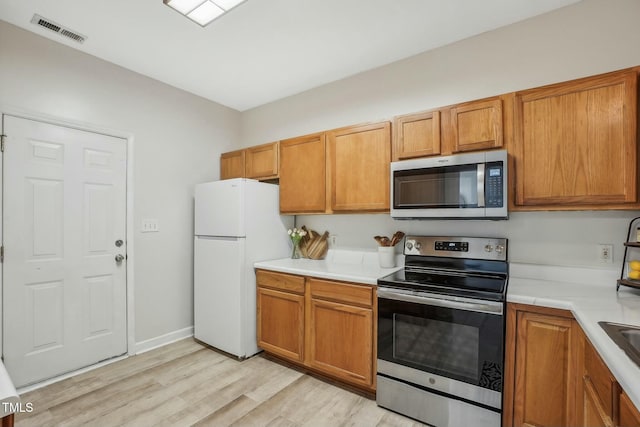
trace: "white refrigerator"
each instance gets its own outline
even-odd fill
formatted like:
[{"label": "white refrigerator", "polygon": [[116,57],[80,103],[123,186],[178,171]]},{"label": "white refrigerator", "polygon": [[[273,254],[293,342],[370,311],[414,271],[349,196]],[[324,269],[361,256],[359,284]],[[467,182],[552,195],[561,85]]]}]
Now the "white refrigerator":
[{"label": "white refrigerator", "polygon": [[286,229],[293,227],[293,217],[279,215],[279,189],[277,185],[240,178],[199,184],[195,186],[194,257],[194,337],[211,346],[242,359],[256,354],[259,350],[256,337],[256,286],[253,262],[282,258],[290,255],[291,245]]}]

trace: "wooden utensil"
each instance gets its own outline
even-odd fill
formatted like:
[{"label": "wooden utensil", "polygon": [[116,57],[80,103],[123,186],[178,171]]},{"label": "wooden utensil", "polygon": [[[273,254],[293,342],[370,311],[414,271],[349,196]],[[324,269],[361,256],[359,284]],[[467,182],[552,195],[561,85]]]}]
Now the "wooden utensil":
[{"label": "wooden utensil", "polygon": [[398,232],[395,232],[391,239],[390,246],[395,246],[396,244],[400,242],[405,235],[405,233],[400,231],[396,231]]}]

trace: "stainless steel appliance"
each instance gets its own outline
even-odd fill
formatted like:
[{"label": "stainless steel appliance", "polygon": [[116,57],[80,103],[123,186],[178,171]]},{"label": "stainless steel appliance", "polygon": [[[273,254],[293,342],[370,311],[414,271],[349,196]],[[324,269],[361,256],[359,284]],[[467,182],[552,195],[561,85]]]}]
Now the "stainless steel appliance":
[{"label": "stainless steel appliance", "polygon": [[498,150],[400,161],[391,163],[391,216],[398,219],[419,218],[507,219],[507,150]]},{"label": "stainless steel appliance", "polygon": [[508,279],[507,240],[498,238],[408,236],[404,242],[405,268],[378,280],[378,342],[377,365],[377,401],[378,405],[438,427],[471,425],[478,426],[499,426],[501,421],[505,321],[504,312]]}]

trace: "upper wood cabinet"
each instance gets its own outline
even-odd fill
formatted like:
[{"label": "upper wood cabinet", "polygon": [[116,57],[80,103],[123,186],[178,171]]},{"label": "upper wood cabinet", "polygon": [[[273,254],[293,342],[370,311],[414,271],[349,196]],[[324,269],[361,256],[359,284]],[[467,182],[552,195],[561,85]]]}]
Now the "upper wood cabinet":
[{"label": "upper wood cabinet", "polygon": [[275,142],[252,147],[246,149],[223,153],[220,159],[220,180],[235,178],[239,178],[243,177],[260,180],[278,179],[279,159],[279,143]]},{"label": "upper wood cabinet", "polygon": [[279,142],[275,142],[252,147],[246,149],[245,160],[245,175],[247,178],[260,179],[274,179],[278,177],[279,165]]},{"label": "upper wood cabinet", "polygon": [[452,152],[456,153],[461,152],[482,150],[496,148],[501,148],[503,145],[503,118],[502,101],[499,97],[490,99],[480,100],[456,105],[450,109],[450,114],[451,122],[450,127],[452,146]]},{"label": "upper wood cabinet", "polygon": [[570,210],[608,208],[629,209],[638,205],[637,180],[637,74],[635,70],[626,70],[515,93],[514,126],[514,144],[510,149],[515,173],[515,205],[535,209],[561,209]]},{"label": "upper wood cabinet", "polygon": [[441,108],[437,110],[399,116],[394,118],[393,161],[437,155],[445,155],[463,152],[483,150],[504,147],[503,97],[495,97],[486,99],[478,100]]},{"label": "upper wood cabinet", "polygon": [[331,176],[331,211],[389,211],[389,180],[391,141],[390,122],[383,122],[374,124],[347,127],[327,132],[328,157]]},{"label": "upper wood cabinet", "polygon": [[280,142],[280,212],[284,214],[311,213],[323,213],[326,209],[326,158],[325,133],[320,133],[311,135],[289,139]]},{"label": "upper wood cabinet", "polygon": [[441,138],[440,111],[431,111],[394,117],[393,125],[394,131],[392,153],[392,159],[395,161],[412,158],[436,155],[440,154],[441,150]]},{"label": "upper wood cabinet", "polygon": [[245,177],[245,150],[238,150],[231,152],[223,153],[220,158],[220,180],[235,178],[240,178]]}]

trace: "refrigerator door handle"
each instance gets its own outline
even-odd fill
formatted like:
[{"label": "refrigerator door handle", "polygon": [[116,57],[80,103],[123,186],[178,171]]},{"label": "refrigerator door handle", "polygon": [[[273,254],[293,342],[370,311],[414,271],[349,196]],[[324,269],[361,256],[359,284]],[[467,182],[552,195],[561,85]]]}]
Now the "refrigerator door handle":
[{"label": "refrigerator door handle", "polygon": [[202,240],[219,240],[232,241],[236,241],[240,239],[244,239],[246,237],[230,236],[212,236],[200,235],[196,235],[195,237]]}]

